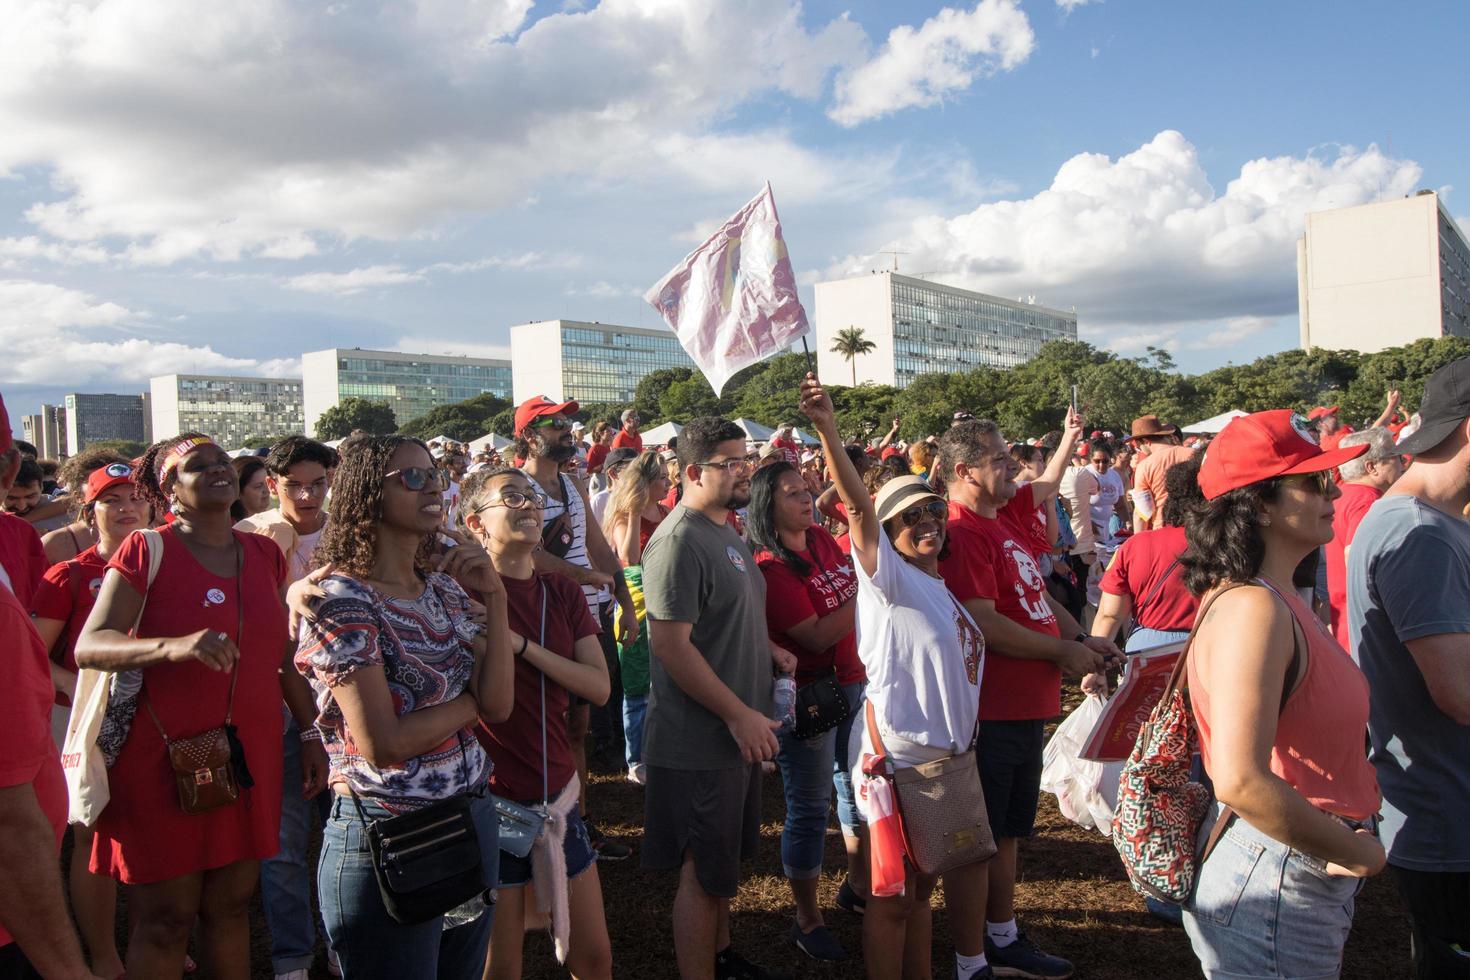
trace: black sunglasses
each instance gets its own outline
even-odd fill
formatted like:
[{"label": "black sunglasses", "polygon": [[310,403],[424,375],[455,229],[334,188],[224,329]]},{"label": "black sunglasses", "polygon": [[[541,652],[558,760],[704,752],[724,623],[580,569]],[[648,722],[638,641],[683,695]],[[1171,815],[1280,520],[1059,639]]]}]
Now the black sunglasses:
[{"label": "black sunglasses", "polygon": [[450,481],[448,472],[439,468],[409,467],[385,473],[383,479],[399,478],[404,488],[411,492],[421,492],[432,480],[440,492],[447,491]]},{"label": "black sunglasses", "polygon": [[1332,469],[1303,474],[1294,474],[1282,478],[1283,482],[1293,482],[1300,486],[1304,489],[1324,497],[1328,495],[1332,486],[1336,483]]},{"label": "black sunglasses", "polygon": [[568,429],[572,425],[571,421],[563,417],[542,417],[530,423],[533,428],[550,428],[559,430]]},{"label": "black sunglasses", "polygon": [[905,509],[898,516],[905,527],[913,527],[923,519],[926,515],[934,518],[942,524],[946,521],[948,514],[948,504],[941,500],[931,500],[924,503]]}]

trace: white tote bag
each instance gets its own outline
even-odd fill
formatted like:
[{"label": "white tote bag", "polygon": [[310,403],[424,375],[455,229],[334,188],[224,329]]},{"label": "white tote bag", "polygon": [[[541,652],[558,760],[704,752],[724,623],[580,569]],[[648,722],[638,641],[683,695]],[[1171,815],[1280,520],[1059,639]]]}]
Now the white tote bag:
[{"label": "white tote bag", "polygon": [[[106,761],[97,742],[107,708],[113,672],[81,668],[78,676],[61,757],[69,800],[68,823],[91,826],[95,822],[110,799]],[[153,585],[162,559],[163,544],[157,530],[139,529],[148,547],[148,586]]]}]

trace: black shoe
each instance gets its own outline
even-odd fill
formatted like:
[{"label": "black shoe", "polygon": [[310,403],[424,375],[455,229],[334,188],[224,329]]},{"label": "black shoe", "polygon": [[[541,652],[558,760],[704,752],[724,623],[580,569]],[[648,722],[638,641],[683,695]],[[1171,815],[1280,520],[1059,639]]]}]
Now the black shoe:
[{"label": "black shoe", "polygon": [[997,947],[987,935],[985,942],[985,954],[988,962],[997,977],[1019,977],[1028,980],[1066,980],[1074,974],[1074,965],[1065,959],[1043,952],[1021,932],[1014,942],[1004,947]]},{"label": "black shoe", "polygon": [[844,880],[835,899],[835,904],[840,908],[857,915],[863,915],[865,911],[865,900],[853,889],[849,880]]},{"label": "black shoe", "polygon": [[[987,963],[980,971],[972,974],[968,980],[995,980],[995,975],[991,966]],[[958,979],[958,967],[956,967],[955,975]]]},{"label": "black shoe", "polygon": [[807,932],[803,932],[798,923],[793,923],[789,936],[790,942],[812,959],[822,961],[839,961],[847,958],[847,954],[835,936],[823,925],[818,926]]},{"label": "black shoe", "polygon": [[715,963],[715,980],[790,980],[789,975],[774,973],[748,961],[731,946],[716,954]]},{"label": "black shoe", "polygon": [[612,862],[622,861],[630,857],[632,852],[629,846],[607,839],[588,818],[584,818],[584,824],[590,841],[599,861]]}]

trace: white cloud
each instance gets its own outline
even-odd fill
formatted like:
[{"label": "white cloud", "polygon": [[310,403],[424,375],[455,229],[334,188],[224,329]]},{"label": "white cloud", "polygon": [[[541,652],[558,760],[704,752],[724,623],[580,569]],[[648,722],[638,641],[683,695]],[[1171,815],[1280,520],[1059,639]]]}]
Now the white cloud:
[{"label": "white cloud", "polygon": [[285,288],[306,292],[339,295],[352,295],[367,289],[426,281],[423,272],[411,270],[395,265],[376,265],[351,270],[343,273],[319,272],[299,275],[285,279],[282,284]]},{"label": "white cloud", "polygon": [[0,269],[14,269],[37,260],[59,264],[71,265],[87,263],[95,264],[107,261],[109,256],[105,248],[91,244],[73,244],[46,240],[33,236],[0,238]]},{"label": "white cloud", "polygon": [[905,24],[893,29],[880,51],[867,62],[843,72],[837,79],[835,104],[828,113],[834,121],[849,127],[908,108],[936,105],[947,96],[969,89],[975,79],[1020,66],[1035,49],[1035,35],[1026,16],[1019,8],[1017,0],[982,0],[968,13],[948,6],[917,28]]},{"label": "white cloud", "polygon": [[[294,258],[315,255],[357,238],[394,239],[424,232],[447,220],[525,201],[540,182],[572,174],[692,179],[690,166],[649,169],[650,148],[730,148],[715,128],[749,100],[778,96],[817,101],[835,70],[860,60],[867,41],[861,27],[844,17],[809,26],[798,0],[684,0],[606,0],[589,10],[567,9],[528,23],[529,0],[422,0],[415,4],[336,3],[329,6],[262,0],[200,5],[186,0],[21,0],[8,6],[0,44],[0,177],[32,169],[48,176],[54,190],[25,211],[37,231],[68,243],[110,242],[128,263],[163,265],[191,259]],[[746,156],[776,149],[803,167],[802,182],[822,194],[844,185],[841,161],[834,180],[825,156],[756,137]],[[747,180],[755,168],[749,158],[718,179]]]},{"label": "white cloud", "polygon": [[147,315],[66,287],[29,280],[0,280],[0,343],[7,353],[0,367],[0,383],[79,385],[101,382],[144,383],[150,376],[173,373],[226,373],[276,376],[299,375],[299,362],[285,359],[265,361],[224,355],[209,347],[136,335],[152,329]]},{"label": "white cloud", "polygon": [[596,298],[610,299],[634,297],[642,297],[646,291],[646,287],[640,287],[624,284],[613,284],[603,280],[599,280],[588,285],[580,287],[569,286],[565,291],[567,295],[584,295]]},{"label": "white cloud", "polygon": [[411,353],[466,356],[510,360],[510,349],[508,345],[484,344],[457,338],[449,338],[414,336],[403,336],[389,350]]},{"label": "white cloud", "polygon": [[1100,4],[1104,0],[1056,0],[1056,5],[1066,13],[1070,13],[1077,8],[1095,2]]},{"label": "white cloud", "polygon": [[[1422,171],[1415,162],[1388,158],[1374,145],[1363,150],[1342,146],[1330,153],[1255,159],[1246,163],[1220,194],[1211,185],[1193,145],[1177,131],[1164,131],[1140,148],[1115,160],[1094,152],[1076,155],[1061,166],[1050,186],[1030,198],[990,202],[953,217],[933,213],[913,220],[887,247],[909,252],[905,267],[935,271],[943,281],[1004,296],[1036,293],[1047,306],[1077,307],[1082,325],[1163,325],[1295,313],[1296,303],[1295,245],[1306,212],[1359,204],[1413,193]],[[885,265],[877,252],[848,258],[828,268],[829,275],[852,274]]]},{"label": "white cloud", "polygon": [[424,272],[446,272],[456,274],[480,271],[488,269],[509,269],[516,270],[534,267],[570,267],[580,263],[580,257],[567,255],[549,256],[537,251],[528,251],[523,253],[507,256],[491,256],[475,260],[459,262],[439,262],[427,267]]}]

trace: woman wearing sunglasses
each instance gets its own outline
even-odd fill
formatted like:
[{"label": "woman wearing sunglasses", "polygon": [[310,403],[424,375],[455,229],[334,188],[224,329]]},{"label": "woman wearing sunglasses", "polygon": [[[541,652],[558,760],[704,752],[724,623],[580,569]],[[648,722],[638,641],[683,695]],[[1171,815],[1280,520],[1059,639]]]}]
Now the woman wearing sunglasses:
[{"label": "woman wearing sunglasses", "polygon": [[1206,977],[1270,976],[1325,977],[1338,975],[1361,880],[1383,869],[1386,855],[1374,832],[1381,797],[1373,768],[1363,751],[1370,691],[1360,670],[1292,587],[1293,571],[1304,556],[1332,539],[1336,489],[1331,470],[1368,450],[1365,445],[1323,452],[1300,417],[1281,409],[1233,420],[1213,442],[1198,471],[1203,499],[1184,518],[1188,547],[1182,559],[1186,586],[1201,599],[1201,612],[1186,662],[1188,691],[1205,766],[1227,827],[1199,871],[1194,895],[1185,906],[1184,924]]},{"label": "woman wearing sunglasses", "polygon": [[[326,594],[301,630],[295,666],[310,679],[320,713],[317,725],[331,761],[330,785],[335,795],[324,834],[317,879],[323,920],[347,980],[466,978],[480,975],[491,934],[490,910],[459,927],[445,929],[442,915],[416,925],[403,925],[387,914],[368,847],[368,823],[454,798],[467,797],[479,840],[483,887],[498,884],[498,831],[493,801],[485,790],[491,764],[473,731],[480,720],[502,722],[511,712],[513,668],[504,589],[486,553],[462,533],[447,534],[457,545],[433,560],[443,513],[447,474],[436,468],[423,442],[402,436],[363,436],[343,458],[333,481],[332,514],[316,554],[335,569],[318,584]],[[473,619],[470,591],[486,610],[483,628]]]},{"label": "woman wearing sunglasses", "polygon": [[[75,643],[80,667],[141,674],[141,691],[131,725],[116,745],[102,744],[104,752],[117,751],[108,775],[111,798],[96,823],[91,868],[128,884],[131,932],[125,961],[129,976],[180,977],[191,926],[198,919],[201,958],[211,977],[245,979],[249,973],[249,903],[257,882],[259,861],[277,853],[282,784],[281,707],[283,696],[300,724],[310,727],[314,712],[307,686],[288,666],[287,616],[281,598],[287,572],[280,550],[265,539],[233,530],[230,510],[239,490],[229,456],[206,435],[188,433],[150,446],[132,473],[137,486],[159,512],[171,509],[176,518],[154,538],[128,533],[112,554],[95,605]],[[202,761],[186,745],[201,735],[213,745],[227,739],[229,763],[190,771],[184,765]],[[303,787],[308,796],[320,790],[326,762],[319,749],[303,752]],[[150,574],[150,550],[161,546],[156,575]]]},{"label": "woman wearing sunglasses", "polygon": [[547,821],[530,854],[521,858],[502,850],[499,867],[499,895],[486,977],[492,980],[517,980],[522,974],[522,947],[527,919],[537,912],[527,904],[528,883],[550,914],[557,957],[578,980],[610,980],[611,954],[595,851],[578,809],[579,783],[566,718],[570,694],[597,705],[607,701],[610,683],[598,629],[579,586],[563,575],[537,571],[532,556],[541,542],[542,512],[547,500],[519,469],[501,467],[476,473],[465,484],[461,507],[464,527],[488,550],[505,591],[514,657],[514,707],[508,719],[481,726],[477,732],[495,764],[489,782],[496,795],[546,813]]},{"label": "woman wearing sunglasses", "polygon": [[[150,509],[133,482],[130,463],[116,460],[93,471],[86,481],[80,517],[98,542],[71,559],[53,565],[46,573],[32,601],[33,622],[45,646],[61,656],[61,664],[52,663],[51,673],[58,693],[56,711],[60,720],[58,744],[63,740],[77,678],[75,643],[94,604],[109,560],[132,530],[147,526]],[[92,828],[76,824],[72,828],[73,847],[69,873],[70,894],[78,925],[89,954],[93,974],[109,978],[120,976],[124,967],[115,941],[116,883],[109,875],[91,873],[88,867],[93,835]]]},{"label": "woman wearing sunglasses", "polygon": [[783,869],[796,902],[796,921],[789,938],[800,950],[817,960],[844,960],[846,953],[824,923],[817,893],[834,782],[840,790],[839,817],[849,858],[849,873],[838,902],[860,908],[867,891],[860,841],[861,820],[855,809],[847,750],[850,732],[862,699],[863,672],[854,634],[857,585],[851,562],[824,528],[813,524],[814,504],[810,485],[797,467],[782,459],[759,470],[752,479],[747,537],[767,584],[766,619],[772,641],[797,654],[796,683],[802,686],[832,675],[840,686],[850,708],[846,721],[812,738],[797,738],[794,732],[782,733],[777,759],[785,789],[786,811],[781,844]]},{"label": "woman wearing sunglasses", "polygon": [[[910,474],[885,482],[876,499],[870,498],[840,440],[830,397],[812,374],[802,383],[801,408],[816,428],[846,510],[858,582],[856,615],[859,656],[869,678],[865,698],[871,704],[889,757],[899,768],[933,761],[969,750],[976,730],[985,640],[974,621],[945,585],[938,569],[946,544],[947,505],[924,481]],[[930,975],[931,918],[930,899],[937,877],[918,873],[910,867],[902,896],[868,898],[863,921],[864,957],[869,976],[881,980]],[[983,954],[982,922],[960,923],[956,917],[957,975],[968,980],[980,969],[973,961]],[[973,886],[985,870],[983,861],[945,872],[949,887]],[[862,724],[855,725],[849,759],[873,752]]]}]

